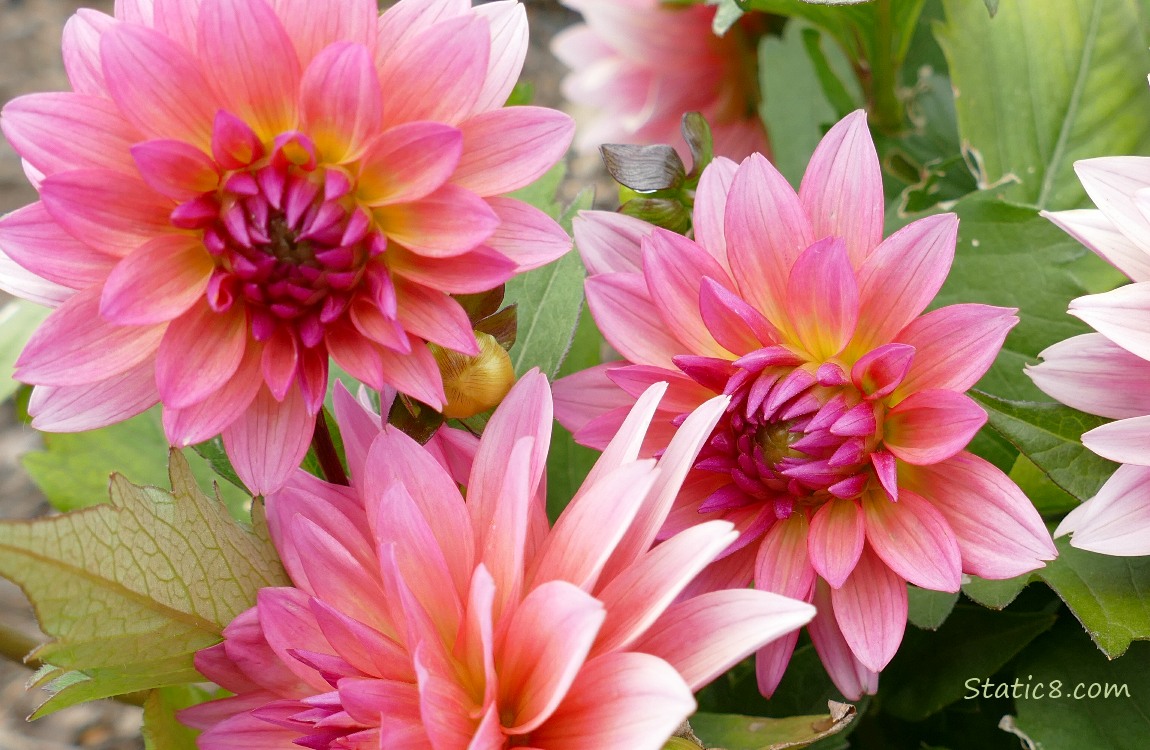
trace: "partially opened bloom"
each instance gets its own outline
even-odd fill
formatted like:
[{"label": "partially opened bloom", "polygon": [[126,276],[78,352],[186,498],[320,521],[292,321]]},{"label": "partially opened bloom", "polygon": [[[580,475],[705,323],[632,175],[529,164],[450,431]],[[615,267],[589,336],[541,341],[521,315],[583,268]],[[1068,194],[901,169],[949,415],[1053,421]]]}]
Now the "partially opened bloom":
[{"label": "partially opened bloom", "polygon": [[561,85],[566,99],[587,109],[588,119],[582,123],[576,144],[584,151],[594,151],[602,143],[670,143],[685,147],[679,128],[683,113],[697,110],[706,116],[712,128],[716,153],[736,159],[768,149],[765,131],[758,114],[754,48],[737,26],[720,38],[711,31],[716,6],[673,6],[658,0],[562,0],[563,4],[581,13],[585,22],[557,34],[551,49],[571,70]]},{"label": "partially opened bloom", "polygon": [[568,507],[550,530],[543,509],[542,482],[553,408],[546,380],[535,371],[523,378],[496,412],[479,443],[464,499],[450,475],[420,446],[390,425],[365,442],[374,425],[349,399],[341,399],[339,419],[349,442],[348,460],[355,482],[352,488],[329,485],[299,471],[286,487],[268,498],[268,525],[295,587],[263,589],[256,605],[227,627],[223,643],[200,652],[195,661],[202,673],[237,695],[184,711],[181,719],[205,730],[198,743],[205,750],[242,747],[407,748],[418,750],[499,750],[516,746],[549,750],[657,750],[694,707],[691,693],[759,646],[808,622],[814,608],[780,596],[745,589],[715,592],[676,600],[692,577],[736,538],[731,524],[717,519],[651,545],[692,460],[726,406],[726,398],[713,399],[689,417],[659,463],[636,457],[664,386],[646,392]]},{"label": "partially opened bloom", "polygon": [[162,401],[167,437],[182,446],[221,434],[237,471],[253,491],[276,490],[304,454],[327,385],[329,356],[355,377],[377,389],[388,384],[438,409],[444,402],[442,381],[426,342],[471,355],[479,351],[466,313],[448,294],[482,292],[564,253],[570,244],[562,229],[540,211],[500,195],[535,180],[566,151],[574,126],[564,114],[534,107],[501,108],[519,74],[528,42],[524,9],[512,0],[471,8],[470,0],[402,0],[380,17],[374,0],[130,0],[116,3],[116,18],[82,9],[67,23],[63,52],[73,91],[19,97],[5,106],[0,124],[40,192],[40,201],[0,219],[0,285],[16,294],[58,306],[19,358],[16,378],[37,385],[29,408],[39,429],[61,431],[86,430],[119,421]]},{"label": "partially opened bloom", "polygon": [[[720,392],[732,398],[684,484],[663,536],[718,518],[734,522],[740,538],[700,579],[703,588],[746,585],[816,602],[818,614],[809,632],[838,689],[851,698],[876,690],[877,676],[900,644],[907,615],[907,582],[933,590],[958,591],[962,573],[1005,579],[1039,567],[1057,554],[1041,519],[1024,494],[995,466],[963,450],[987,416],[964,392],[988,369],[1016,318],[1013,310],[963,303],[921,314],[943,283],[953,258],[958,220],[950,214],[922,218],[883,240],[883,194],[878,161],[862,111],[833,126],[816,150],[797,194],[767,160],[755,154],[739,165],[720,158],[703,172],[694,207],[694,241],[619,215],[590,212],[578,219],[575,241],[591,274],[586,286],[590,308],[604,336],[626,359],[570,376],[556,384],[557,417],[584,445],[603,447],[636,396],[653,381],[671,383],[646,440],[649,452],[663,450],[687,413]],[[760,651],[757,662],[760,689],[768,695],[776,688],[795,644],[794,634]]]},{"label": "partially opened bloom", "polygon": [[1126,556],[1150,555],[1150,391],[1144,386],[1150,376],[1150,223],[1146,212],[1150,205],[1150,158],[1129,156],[1097,158],[1077,162],[1074,167],[1085,189],[1099,208],[1050,212],[1042,214],[1124,273],[1134,282],[1105,293],[1085,296],[1070,302],[1070,312],[1097,330],[1059,343],[1042,352],[1043,362],[1026,370],[1041,390],[1071,407],[1116,420],[1083,434],[1082,442],[1095,453],[1123,464],[1095,496],[1071,512],[1057,529],[1055,536],[1073,532],[1070,545],[1099,553]]}]

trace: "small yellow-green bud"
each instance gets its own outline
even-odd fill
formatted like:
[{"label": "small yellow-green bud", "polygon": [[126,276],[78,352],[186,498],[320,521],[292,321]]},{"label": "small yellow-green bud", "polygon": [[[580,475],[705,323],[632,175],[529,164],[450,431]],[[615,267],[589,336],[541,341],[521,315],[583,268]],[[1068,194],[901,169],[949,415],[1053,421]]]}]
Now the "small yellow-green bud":
[{"label": "small yellow-green bud", "polygon": [[429,347],[436,360],[442,375],[447,402],[442,412],[445,417],[462,419],[487,411],[500,403],[515,382],[515,375],[509,355],[490,334],[475,332],[481,351],[478,356],[469,356],[431,344]]}]

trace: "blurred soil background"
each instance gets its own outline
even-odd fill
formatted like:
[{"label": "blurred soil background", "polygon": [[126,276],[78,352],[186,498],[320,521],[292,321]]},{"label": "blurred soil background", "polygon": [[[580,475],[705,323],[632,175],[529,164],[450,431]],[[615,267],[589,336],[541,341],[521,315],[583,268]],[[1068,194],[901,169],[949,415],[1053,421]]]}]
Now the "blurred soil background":
[{"label": "blurred soil background", "polygon": [[[24,721],[44,697],[24,690],[31,672],[23,666],[0,659],[0,750],[141,750],[143,743],[139,736],[141,709],[107,700],[72,707],[30,724]],[[61,29],[78,7],[89,7],[111,14],[113,0],[0,0],[0,105],[17,96],[42,91],[64,90],[68,88],[60,57]],[[53,512],[21,467],[20,456],[42,446],[37,433],[17,422],[11,403],[0,404],[0,518],[29,518]],[[524,0],[530,21],[532,40],[522,79],[533,83],[535,104],[560,107],[559,82],[565,70],[547,51],[551,37],[578,17],[552,0]],[[0,215],[37,200],[36,192],[28,184],[16,153],[0,138]],[[29,606],[20,589],[0,578],[0,620],[10,627],[17,627],[33,641],[43,640]],[[571,174],[561,193],[569,201],[583,184],[602,180],[597,157],[572,158]],[[0,291],[0,305],[10,299]]]}]

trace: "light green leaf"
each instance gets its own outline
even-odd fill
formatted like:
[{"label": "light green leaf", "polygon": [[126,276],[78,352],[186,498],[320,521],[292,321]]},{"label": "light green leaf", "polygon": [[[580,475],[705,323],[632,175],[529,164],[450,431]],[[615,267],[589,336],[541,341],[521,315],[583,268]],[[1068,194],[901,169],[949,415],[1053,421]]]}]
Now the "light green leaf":
[{"label": "light green leaf", "polygon": [[1071,547],[1066,536],[1056,540],[1060,556],[1034,573],[1042,579],[1064,600],[1101,650],[1110,658],[1121,656],[1134,640],[1150,640],[1150,557],[1117,557],[1097,554]]},{"label": "light green leaf", "polygon": [[1020,487],[1041,514],[1048,517],[1060,516],[1071,510],[1080,504],[1080,500],[1068,493],[1052,481],[1048,475],[1025,455],[1019,455],[1007,476]]},{"label": "light green leaf", "polygon": [[990,426],[1012,443],[1060,488],[1079,500],[1084,501],[1092,497],[1118,466],[1114,463],[1098,456],[1084,447],[1079,439],[1082,433],[1108,421],[1059,404],[1053,403],[1011,401],[976,391],[970,393],[988,412]]},{"label": "light green leaf", "polygon": [[[166,466],[169,447],[161,425],[160,408],[156,407],[136,417],[101,429],[79,433],[43,433],[45,450],[25,454],[21,460],[32,479],[56,509],[67,511],[107,502],[109,477],[115,471],[137,484],[162,486],[168,479]],[[219,492],[236,518],[248,518],[252,499],[247,493],[229,482],[219,482]],[[189,449],[182,452],[201,488],[208,492],[218,478],[209,461]]]},{"label": "light green leaf", "polygon": [[908,589],[908,620],[917,627],[924,630],[937,630],[945,621],[953,609],[958,598],[958,592],[950,593],[924,589],[911,585]]},{"label": "light green leaf", "polygon": [[1082,206],[1086,196],[1073,172],[1073,161],[1094,156],[1143,153],[1150,147],[1150,93],[1147,89],[1146,71],[1150,69],[1149,41],[1143,31],[1142,10],[1137,0],[1010,0],[992,20],[980,4],[966,0],[944,0],[947,22],[936,26],[935,34],[946,55],[956,95],[959,129],[964,143],[980,165],[980,184],[1009,200],[1053,210]]},{"label": "light green leaf", "polygon": [[19,384],[12,377],[16,360],[33,332],[51,311],[47,308],[24,300],[12,300],[0,308],[0,401],[6,400],[14,394]]},{"label": "light green leaf", "polygon": [[[1150,714],[1146,709],[1146,696],[1150,694],[1150,644],[1136,643],[1122,659],[1110,661],[1096,649],[1073,622],[1068,619],[1027,649],[1018,662],[1015,674],[1019,686],[1016,702],[1018,728],[1045,750],[1083,750],[1096,748],[1110,750],[1144,750],[1150,737]],[[1051,697],[1057,680],[1059,697]]]},{"label": "light green leaf", "polygon": [[212,699],[212,693],[195,685],[175,685],[150,691],[144,704],[143,735],[146,750],[197,750],[196,739],[200,732],[179,722],[175,715],[177,711]]},{"label": "light green leaf", "polygon": [[725,750],[780,750],[805,747],[821,739],[837,734],[851,723],[857,715],[854,706],[831,701],[828,705],[829,714],[816,716],[797,716],[785,718],[774,718],[719,714],[697,713],[690,720],[692,729],[708,748],[721,748]]},{"label": "light green leaf", "polygon": [[1010,579],[988,580],[972,576],[970,581],[962,586],[962,592],[973,601],[985,607],[997,610],[1003,609],[1016,599],[1021,592],[1033,578],[1033,574],[1029,573]]},{"label": "light green leaf", "polygon": [[45,675],[52,679],[35,683],[32,687],[43,687],[51,696],[28,718],[35,720],[80,703],[146,690],[158,685],[171,685],[202,681],[202,677],[193,666],[191,654],[133,663],[127,663],[72,672],[54,671]]},{"label": "light green leaf", "polygon": [[41,629],[53,638],[33,655],[65,671],[82,671],[83,675],[63,675],[68,684],[41,710],[41,714],[84,700],[196,679],[191,657],[196,651],[217,642],[224,627],[254,603],[258,588],[289,584],[258,512],[254,530],[245,529],[231,518],[222,504],[202,494],[182,454],[173,450],[169,457],[172,491],[136,486],[118,474],[112,477],[110,503],[43,519],[0,523],[0,574],[19,584],[33,603]]}]

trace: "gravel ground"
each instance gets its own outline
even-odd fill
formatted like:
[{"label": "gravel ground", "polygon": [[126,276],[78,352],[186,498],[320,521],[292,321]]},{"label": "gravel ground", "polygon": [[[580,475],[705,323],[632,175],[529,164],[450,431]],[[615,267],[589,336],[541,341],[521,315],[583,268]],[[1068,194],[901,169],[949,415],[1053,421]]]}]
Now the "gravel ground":
[{"label": "gravel ground", "polygon": [[[141,710],[111,701],[102,701],[71,707],[31,724],[24,720],[43,698],[24,690],[30,673],[26,668],[0,659],[0,750],[138,750],[144,746],[139,737]],[[112,0],[0,0],[0,105],[21,94],[68,88],[59,55],[60,32],[66,20],[79,7],[90,7],[111,13]],[[18,457],[40,446],[37,434],[17,423],[10,403],[0,405],[0,518],[28,518],[50,513],[50,508],[22,470]],[[525,0],[532,27],[532,41],[524,76],[533,82],[537,105],[559,106],[558,83],[563,70],[546,49],[552,35],[576,18],[551,0]],[[0,138],[0,215],[36,200],[36,193],[27,183],[16,154]],[[42,639],[27,601],[17,587],[0,578],[0,620],[35,639]],[[602,179],[597,159],[584,157],[572,160],[572,178],[562,192],[570,199],[581,185]],[[0,291],[0,305],[8,298]],[[601,189],[599,195],[611,194]]]}]

